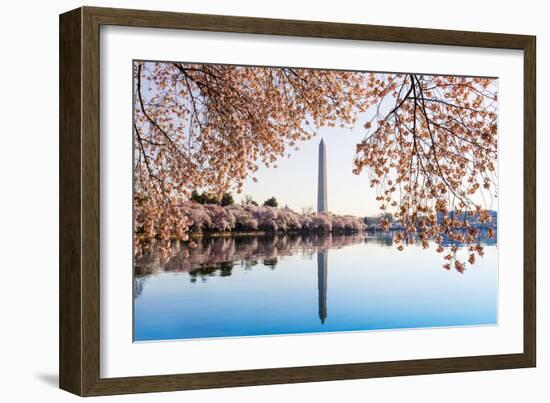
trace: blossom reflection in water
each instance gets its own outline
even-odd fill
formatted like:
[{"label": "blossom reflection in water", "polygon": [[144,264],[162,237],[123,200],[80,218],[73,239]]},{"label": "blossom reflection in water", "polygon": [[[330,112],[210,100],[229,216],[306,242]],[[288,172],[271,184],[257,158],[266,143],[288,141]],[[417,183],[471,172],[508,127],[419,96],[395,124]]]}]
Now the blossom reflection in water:
[{"label": "blossom reflection in water", "polygon": [[298,234],[207,238],[199,239],[195,248],[190,248],[181,243],[174,243],[170,256],[163,256],[156,250],[136,260],[134,287],[134,341],[339,331],[496,324],[496,245],[486,245],[487,255],[463,274],[442,269],[440,254],[424,252],[420,246],[411,246],[398,253],[393,246],[391,233],[349,235],[302,235]]}]

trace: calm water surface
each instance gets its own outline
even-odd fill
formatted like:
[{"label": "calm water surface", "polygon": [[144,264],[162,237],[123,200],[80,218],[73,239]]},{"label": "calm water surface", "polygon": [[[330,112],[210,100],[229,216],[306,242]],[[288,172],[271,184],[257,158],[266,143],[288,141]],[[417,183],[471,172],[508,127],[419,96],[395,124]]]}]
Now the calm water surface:
[{"label": "calm water surface", "polygon": [[432,248],[425,250],[418,246],[410,246],[400,253],[392,244],[391,234],[362,234],[318,236],[287,235],[202,239],[197,248],[189,249],[178,243],[174,245],[172,255],[167,262],[162,262],[157,252],[136,261],[134,284],[134,340],[138,341],[345,331],[497,324],[497,249],[495,241],[485,245],[485,255],[463,273],[442,269],[443,258]]}]

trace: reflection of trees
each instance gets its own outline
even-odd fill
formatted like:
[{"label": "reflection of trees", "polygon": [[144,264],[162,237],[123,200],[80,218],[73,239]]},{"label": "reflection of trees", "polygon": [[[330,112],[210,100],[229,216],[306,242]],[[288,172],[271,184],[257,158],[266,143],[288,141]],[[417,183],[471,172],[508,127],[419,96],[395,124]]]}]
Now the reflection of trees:
[{"label": "reflection of trees", "polygon": [[275,258],[269,259],[264,259],[264,263],[263,261],[264,266],[270,267],[270,268],[274,269],[276,266],[278,262],[278,258],[276,256]]},{"label": "reflection of trees", "polygon": [[145,282],[145,278],[143,277],[135,277],[134,280],[134,287],[133,292],[134,298],[136,298],[140,296],[142,294]]},{"label": "reflection of trees", "polygon": [[[394,243],[394,238],[397,231],[389,230],[385,231],[367,231],[365,234],[365,243],[386,246],[392,246]],[[489,228],[479,228],[479,232],[475,240],[474,244],[489,245],[497,245],[497,232],[496,230],[491,238],[488,233]],[[446,235],[443,235],[441,244],[446,247],[457,246],[463,246],[469,244],[460,242]],[[455,229],[455,232],[467,232],[466,228],[461,230]],[[415,241],[417,241],[421,238],[417,235],[415,235]]]},{"label": "reflection of trees", "polygon": [[[190,248],[187,243],[175,241],[170,249],[171,255],[166,258],[160,250],[159,245],[153,244],[150,252],[135,260],[135,274],[136,278],[160,272],[185,272],[189,273],[193,282],[199,279],[205,279],[213,275],[230,276],[234,267],[239,266],[248,271],[259,264],[271,269],[275,269],[279,261],[286,256],[297,255],[306,258],[313,258],[315,254],[329,250],[342,248],[348,245],[363,243],[384,246],[393,246],[394,231],[377,231],[364,234],[277,234],[258,236],[216,237],[207,237],[196,240],[196,247]],[[487,230],[481,230],[477,242],[482,245],[496,245],[498,239],[488,237]],[[142,292],[143,284],[135,282],[133,294],[137,297]],[[450,239],[444,238],[443,243],[447,246],[463,246]],[[387,253],[399,253],[393,251]]]},{"label": "reflection of trees", "polygon": [[220,263],[208,265],[201,266],[197,268],[190,271],[191,281],[194,282],[199,278],[204,281],[210,276],[214,275],[218,270],[221,277],[226,277],[231,275],[234,264],[233,262],[220,262]]},{"label": "reflection of trees", "polygon": [[269,268],[275,268],[280,258],[285,256],[296,255],[307,257],[312,257],[316,252],[329,249],[338,249],[348,245],[365,242],[363,236],[355,234],[346,235],[316,234],[309,235],[299,234],[286,234],[282,235],[250,236],[207,238],[198,239],[196,247],[192,248],[183,243],[175,242],[172,248],[172,254],[165,263],[160,260],[161,255],[156,245],[153,245],[152,251],[137,259],[135,263],[135,273],[137,277],[158,272],[189,272],[193,278],[203,278],[218,272],[222,275],[230,275],[234,264],[241,264],[246,270],[261,262]]},{"label": "reflection of trees", "polygon": [[368,232],[365,237],[365,243],[378,245],[385,246],[393,246],[393,239],[394,235],[392,231],[375,231],[373,232]]}]

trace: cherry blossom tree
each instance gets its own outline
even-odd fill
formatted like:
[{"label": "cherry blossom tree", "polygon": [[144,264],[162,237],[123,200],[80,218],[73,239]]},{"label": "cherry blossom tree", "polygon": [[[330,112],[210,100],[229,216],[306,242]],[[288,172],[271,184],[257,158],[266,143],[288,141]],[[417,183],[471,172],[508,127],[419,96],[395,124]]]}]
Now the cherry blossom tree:
[{"label": "cherry blossom tree", "polygon": [[338,215],[330,213],[311,213],[305,214],[296,212],[289,208],[277,208],[269,206],[258,206],[250,205],[246,206],[234,205],[224,207],[214,204],[203,204],[190,200],[182,203],[179,207],[180,212],[192,221],[190,228],[191,232],[241,232],[262,230],[266,232],[310,232],[310,231],[355,233],[364,231],[365,227],[362,218],[348,215]]},{"label": "cherry blossom tree", "polygon": [[[488,209],[497,195],[496,163],[497,159],[497,88],[495,79],[448,76],[431,76],[415,74],[371,75],[368,81],[368,97],[374,99],[375,111],[365,125],[367,136],[357,147],[354,172],[358,174],[365,170],[369,175],[371,187],[377,187],[381,211],[391,211],[404,230],[396,233],[395,240],[399,249],[418,241],[427,249],[429,239],[435,239],[438,252],[444,252],[443,237],[468,245],[468,261],[473,265],[476,255],[483,256],[483,248],[478,240],[480,235],[479,224],[489,225],[489,236],[494,230],[491,216]],[[458,246],[453,246],[445,256],[445,268],[450,269],[452,264],[461,273],[466,264],[457,257]],[[382,227],[389,227],[389,220],[382,219]],[[477,224],[471,221],[473,215]]]},{"label": "cherry blossom tree", "polygon": [[288,151],[299,141],[312,138],[316,127],[339,124],[355,124],[356,108],[361,108],[361,89],[355,73],[289,68],[270,69],[254,67],[197,64],[136,62],[134,66],[134,159],[135,187],[134,196],[136,239],[136,252],[141,251],[142,240],[159,235],[168,245],[169,233],[178,233],[184,240],[186,231],[191,223],[185,216],[170,213],[187,198],[193,189],[205,189],[219,197],[231,188],[241,193],[244,180],[258,169],[258,161],[268,166],[276,166],[277,159],[288,155]]},{"label": "cherry blossom tree", "polygon": [[[444,252],[443,237],[451,238],[468,247],[470,264],[484,251],[479,242],[479,224],[489,226],[489,233],[494,232],[489,209],[497,195],[497,83],[496,79],[416,74],[370,73],[289,68],[272,68],[220,65],[148,62],[136,62],[134,66],[134,147],[136,252],[140,252],[145,240],[159,236],[167,249],[171,238],[186,239],[189,228],[208,221],[202,216],[196,217],[181,208],[193,189],[200,189],[218,199],[227,191],[241,192],[244,180],[254,176],[260,165],[275,167],[280,158],[287,157],[298,142],[311,139],[317,128],[324,126],[357,127],[359,117],[369,116],[365,125],[366,137],[357,145],[354,173],[368,176],[371,186],[375,188],[382,212],[391,214],[404,229],[394,234],[398,249],[419,242],[425,248],[433,238],[439,252]],[[253,227],[286,228],[291,225],[282,211],[257,211],[247,225]],[[301,227],[330,230],[337,222],[313,215],[297,221]],[[233,223],[226,212],[212,208],[209,216],[211,226],[228,229]],[[465,263],[457,257],[458,247],[453,246],[445,254],[445,267],[463,271]],[[390,224],[385,220],[381,221],[382,227]]]}]

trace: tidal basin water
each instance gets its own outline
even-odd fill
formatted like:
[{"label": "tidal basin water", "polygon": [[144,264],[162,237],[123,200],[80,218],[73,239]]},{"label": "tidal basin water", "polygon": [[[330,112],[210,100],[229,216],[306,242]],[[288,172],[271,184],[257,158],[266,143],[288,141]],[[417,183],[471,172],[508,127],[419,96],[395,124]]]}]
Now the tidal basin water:
[{"label": "tidal basin water", "polygon": [[196,248],[190,249],[179,243],[174,244],[170,257],[161,258],[160,253],[154,252],[136,261],[134,276],[134,341],[291,334],[319,332],[333,332],[476,325],[493,325],[497,323],[498,264],[496,241],[485,242],[485,256],[480,258],[463,273],[442,268],[443,258],[433,246],[425,251],[421,246],[409,246],[400,252],[392,244],[391,233],[315,236],[294,235],[248,236],[224,238],[207,238],[199,240]]}]

